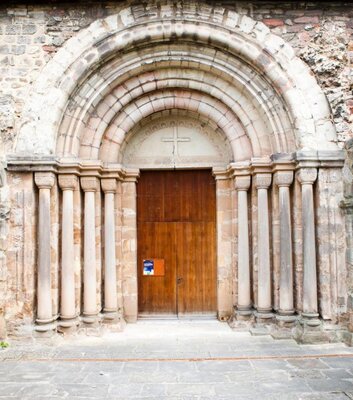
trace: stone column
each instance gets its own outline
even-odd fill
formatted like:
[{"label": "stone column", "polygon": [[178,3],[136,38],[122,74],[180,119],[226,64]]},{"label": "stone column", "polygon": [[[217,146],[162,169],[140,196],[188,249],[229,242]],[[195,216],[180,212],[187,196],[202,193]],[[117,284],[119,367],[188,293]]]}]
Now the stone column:
[{"label": "stone column", "polygon": [[84,261],[83,284],[83,322],[90,324],[97,322],[98,318],[97,302],[96,261],[95,219],[95,193],[99,187],[99,180],[95,177],[81,177],[81,186],[84,192]]},{"label": "stone column", "polygon": [[289,188],[293,181],[293,171],[277,171],[274,176],[275,184],[278,186],[280,223],[280,260],[279,315],[276,316],[278,322],[284,323],[288,322],[292,322],[296,319],[293,318],[294,310],[293,285],[293,271],[292,248],[291,208],[290,207],[290,190]]},{"label": "stone column", "polygon": [[59,185],[63,192],[62,217],[62,246],[61,250],[62,254],[61,261],[61,305],[59,326],[63,331],[74,330],[78,323],[75,306],[75,282],[74,259],[74,237],[73,214],[73,192],[77,186],[78,180],[77,176],[70,174],[68,175],[59,175]]},{"label": "stone column", "polygon": [[35,182],[39,189],[39,213],[38,236],[38,260],[37,283],[37,308],[36,331],[41,332],[47,332],[52,330],[56,327],[53,323],[51,284],[51,245],[50,241],[51,237],[50,199],[50,191],[55,182],[55,174],[48,172],[35,172]]},{"label": "stone column", "polygon": [[318,317],[317,280],[316,252],[315,231],[314,208],[313,189],[313,185],[317,177],[317,172],[316,168],[301,168],[299,171],[298,177],[302,190],[302,217],[303,239],[303,273],[304,277],[303,288],[303,308],[302,317],[307,320],[307,325],[312,326],[316,326],[320,324]]},{"label": "stone column", "polygon": [[235,189],[237,190],[238,204],[237,203],[238,211],[238,233],[237,237],[238,245],[238,298],[236,315],[238,319],[247,319],[252,315],[251,304],[250,272],[249,245],[248,212],[248,194],[247,192],[250,187],[251,178],[249,176],[235,176]]},{"label": "stone column", "polygon": [[117,320],[117,286],[116,263],[115,216],[115,195],[117,187],[116,178],[108,178],[100,180],[104,193],[104,270],[104,320],[111,321]]},{"label": "stone column", "polygon": [[271,276],[270,253],[270,242],[269,219],[268,192],[272,177],[270,173],[255,173],[255,186],[257,190],[257,207],[258,229],[257,236],[258,250],[258,289],[257,312],[256,314],[257,322],[265,322],[273,317],[272,310]]}]

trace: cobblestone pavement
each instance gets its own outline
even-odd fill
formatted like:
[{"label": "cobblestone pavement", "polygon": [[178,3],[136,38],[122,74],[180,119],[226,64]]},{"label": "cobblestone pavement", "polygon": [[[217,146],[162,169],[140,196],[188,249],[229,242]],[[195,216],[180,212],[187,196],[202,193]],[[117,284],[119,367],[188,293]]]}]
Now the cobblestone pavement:
[{"label": "cobblestone pavement", "polygon": [[107,334],[102,337],[78,337],[67,339],[60,338],[50,343],[42,342],[11,343],[10,349],[0,351],[0,399],[157,399],[161,400],[168,399],[290,399],[341,400],[353,399],[353,349],[341,344],[311,345],[299,345],[293,340],[274,340],[268,336],[253,336],[244,332],[233,332],[227,324],[214,321],[141,321],[133,325],[128,325],[123,333]]}]

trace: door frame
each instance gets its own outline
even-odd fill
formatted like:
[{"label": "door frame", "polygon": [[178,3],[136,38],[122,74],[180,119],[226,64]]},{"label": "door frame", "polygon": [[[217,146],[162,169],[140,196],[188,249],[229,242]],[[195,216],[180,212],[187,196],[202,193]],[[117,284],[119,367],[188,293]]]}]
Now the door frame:
[{"label": "door frame", "polygon": [[[228,169],[218,168],[212,168],[212,173],[216,182],[216,260],[217,280],[216,284],[217,300],[217,318],[222,321],[226,321],[232,316],[234,303],[233,294],[233,288],[235,283],[234,252],[233,234],[234,230],[233,211],[233,205],[234,189],[233,178]],[[135,171],[129,177],[122,182],[121,197],[122,211],[122,219],[121,223],[122,231],[121,241],[122,255],[122,278],[124,315],[127,322],[136,322],[138,317],[138,289],[137,266],[137,215],[136,186],[139,174],[139,170]],[[131,240],[132,230],[134,230],[134,238]],[[125,240],[124,233],[129,232]],[[133,260],[133,270],[131,266],[131,260]],[[159,168],[155,170],[166,170]],[[127,264],[123,260],[128,260]],[[192,169],[201,169],[199,168],[189,168]],[[130,220],[134,217],[134,221]]]}]

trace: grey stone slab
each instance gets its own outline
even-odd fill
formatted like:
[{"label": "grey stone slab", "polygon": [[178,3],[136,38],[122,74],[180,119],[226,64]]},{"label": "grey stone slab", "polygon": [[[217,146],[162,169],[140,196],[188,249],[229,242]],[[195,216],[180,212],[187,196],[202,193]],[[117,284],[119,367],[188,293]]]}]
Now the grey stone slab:
[{"label": "grey stone slab", "polygon": [[85,361],[81,363],[75,363],[77,364],[81,364],[82,368],[82,372],[87,373],[85,374],[92,372],[101,372],[105,373],[107,372],[120,373],[122,370],[124,366],[124,362],[101,362],[103,361],[98,362]]},{"label": "grey stone slab", "polygon": [[219,371],[215,372],[205,371],[188,371],[184,372],[179,372],[177,376],[177,380],[182,383],[198,383],[217,384],[221,384],[230,382],[227,376],[224,372]]},{"label": "grey stone slab", "polygon": [[35,382],[27,383],[19,382],[19,385],[21,388],[20,394],[23,396],[32,396],[32,398],[39,396],[54,395],[56,394],[56,389],[55,385],[47,383]]},{"label": "grey stone slab", "polygon": [[353,391],[353,380],[348,380],[342,379],[338,380],[334,379],[323,379],[321,380],[308,380],[307,383],[310,388],[315,392],[319,392],[324,391],[324,392],[339,391],[337,392],[344,391],[342,392],[349,391]]},{"label": "grey stone slab", "polygon": [[223,360],[225,361],[217,360],[214,361],[201,361],[196,363],[197,369],[201,371],[208,371],[212,372],[221,371],[252,371],[253,367],[249,360]]},{"label": "grey stone slab", "polygon": [[325,358],[324,361],[329,367],[333,368],[352,369],[353,369],[353,358],[337,357],[331,357],[329,358]]},{"label": "grey stone slab", "polygon": [[272,370],[278,370],[276,369],[282,370],[294,368],[292,365],[287,362],[287,360],[269,359],[265,359],[267,360],[251,360],[250,362],[254,369],[257,370],[267,369]]},{"label": "grey stone slab", "polygon": [[143,362],[140,361],[136,362],[126,362],[123,364],[122,371],[124,373],[147,372],[145,371],[152,372],[157,372],[159,369],[159,363],[156,361],[149,361]]},{"label": "grey stone slab", "polygon": [[159,371],[164,372],[178,372],[189,371],[193,372],[197,370],[197,364],[199,363],[187,361],[162,361],[160,362],[159,363]]},{"label": "grey stone slab", "polygon": [[66,396],[70,398],[72,397],[79,396],[87,398],[91,398],[95,399],[100,398],[105,398],[108,393],[108,384],[99,384],[92,382],[89,384],[81,384],[83,383],[77,384],[78,383],[73,384],[65,383],[67,384],[61,383],[56,385],[56,390],[53,394],[61,395],[62,397]]},{"label": "grey stone slab", "polygon": [[113,384],[109,385],[108,394],[109,397],[120,397],[129,398],[134,396],[137,397],[141,395],[142,393],[143,384],[141,383],[133,383],[131,384],[127,383],[125,384]]},{"label": "grey stone slab", "polygon": [[295,378],[303,378],[307,380],[318,379],[323,379],[324,375],[323,375],[326,370],[316,369],[294,369],[296,370],[291,370],[289,373],[290,377]]},{"label": "grey stone slab", "polygon": [[326,369],[330,368],[326,362],[326,360],[318,359],[312,358],[314,359],[287,359],[288,363],[296,368],[303,369]]},{"label": "grey stone slab", "polygon": [[[343,369],[339,369],[335,368],[337,369],[324,370],[323,369],[322,374],[326,377],[330,379],[334,379],[338,380],[345,379],[353,379],[353,371],[351,371]],[[353,364],[352,367],[353,369]]]},{"label": "grey stone slab", "polygon": [[345,400],[349,399],[349,398],[345,392],[339,391],[334,391],[332,392],[322,392],[318,394],[312,393],[302,394],[300,398],[300,399],[305,400]]},{"label": "grey stone slab", "polygon": [[5,397],[16,396],[20,393],[22,388],[21,387],[18,383],[15,383],[11,382],[13,383],[1,383],[0,388],[0,397]]},{"label": "grey stone slab", "polygon": [[216,394],[215,389],[216,385],[206,384],[207,383],[198,384],[184,383],[182,384],[171,384],[166,386],[167,395],[174,395],[182,396],[186,395],[205,396],[212,396]]},{"label": "grey stone slab", "polygon": [[22,373],[24,372],[9,371],[8,373],[4,372],[5,373],[0,374],[0,384],[7,382],[24,382],[22,383],[31,382],[35,382],[48,383],[52,380],[55,375],[53,372],[44,372],[38,371],[32,372],[28,372]]},{"label": "grey stone slab", "polygon": [[239,396],[250,396],[254,399],[255,399],[259,398],[260,392],[258,389],[257,384],[256,385],[254,381],[252,385],[245,384],[242,382],[238,381],[230,383],[221,385],[216,385],[214,388],[216,396],[217,399],[222,396],[227,396],[230,394],[236,394]]},{"label": "grey stone slab", "polygon": [[179,381],[179,377],[177,372],[167,371],[159,371],[157,372],[152,372],[129,374],[126,378],[126,382],[137,383],[155,384],[162,383],[175,383]]}]

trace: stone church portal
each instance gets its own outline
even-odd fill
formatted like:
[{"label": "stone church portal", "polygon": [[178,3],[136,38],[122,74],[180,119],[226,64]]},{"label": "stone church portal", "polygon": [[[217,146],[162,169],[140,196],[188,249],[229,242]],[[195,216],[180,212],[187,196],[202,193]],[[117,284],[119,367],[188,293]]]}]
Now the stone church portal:
[{"label": "stone church portal", "polygon": [[[230,323],[232,327],[271,334],[275,337],[293,337],[302,342],[351,340],[351,233],[349,185],[350,170],[345,158],[329,103],[319,80],[288,42],[290,37],[276,28],[258,11],[264,9],[259,1],[251,12],[237,6],[198,2],[145,1],[142,5],[135,2],[118,3],[92,18],[52,51],[43,45],[48,54],[30,84],[19,113],[14,143],[6,152],[1,182],[0,202],[3,209],[0,234],[6,238],[7,248],[1,251],[1,268],[8,281],[1,287],[0,314],[6,323],[8,334],[47,336],[60,332],[100,333],[102,327],[116,331],[146,315],[207,315]],[[50,20],[52,24],[65,25],[67,20]]]}]

